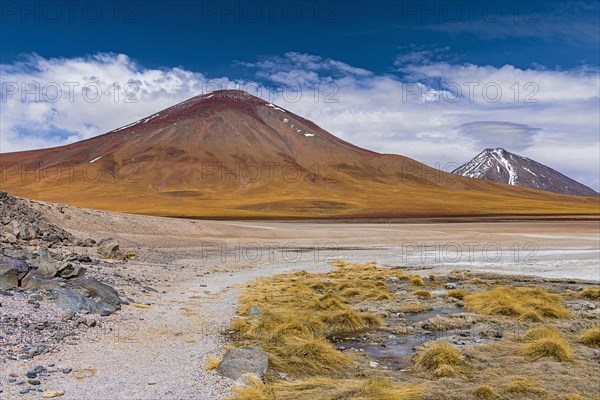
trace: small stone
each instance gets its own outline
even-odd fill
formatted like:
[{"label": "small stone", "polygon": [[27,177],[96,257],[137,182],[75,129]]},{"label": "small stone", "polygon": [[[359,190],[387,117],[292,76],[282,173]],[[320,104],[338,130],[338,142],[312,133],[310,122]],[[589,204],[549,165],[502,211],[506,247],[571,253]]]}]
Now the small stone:
[{"label": "small stone", "polygon": [[260,315],[262,314],[262,312],[261,308],[255,305],[254,305],[250,307],[247,312],[247,316],[251,316]]},{"label": "small stone", "polygon": [[20,394],[25,394],[29,393],[30,389],[28,388],[26,388],[19,391]]},{"label": "small stone", "polygon": [[150,381],[146,384],[151,385],[155,385],[158,383],[155,381]]},{"label": "small stone", "polygon": [[59,366],[57,370],[65,374],[69,374],[72,370],[72,368],[70,367],[63,366]]},{"label": "small stone", "polygon": [[28,378],[33,379],[37,377],[37,373],[33,370],[29,370],[26,374]]},{"label": "small stone", "polygon": [[40,380],[36,379],[29,379],[28,382],[30,385],[34,385],[35,386],[40,385]]},{"label": "small stone", "polygon": [[53,398],[60,397],[64,395],[64,391],[50,390],[52,391],[46,391],[42,392],[41,396],[44,398]]},{"label": "small stone", "polygon": [[8,377],[8,382],[11,383],[12,383],[16,382],[16,378],[11,378],[13,377],[9,378]]},{"label": "small stone", "polygon": [[44,366],[40,365],[36,366],[33,370],[34,371],[38,374],[39,374],[46,371],[46,368]]},{"label": "small stone", "polygon": [[379,365],[379,363],[372,361],[370,361],[369,364],[370,367],[375,368]]}]

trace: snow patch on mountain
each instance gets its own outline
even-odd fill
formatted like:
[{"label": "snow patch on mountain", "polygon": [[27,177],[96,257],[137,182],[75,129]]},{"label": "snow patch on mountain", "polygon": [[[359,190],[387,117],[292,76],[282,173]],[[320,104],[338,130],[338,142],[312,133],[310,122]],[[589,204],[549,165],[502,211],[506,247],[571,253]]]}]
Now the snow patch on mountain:
[{"label": "snow patch on mountain", "polygon": [[470,161],[455,169],[453,173],[467,177],[487,180],[535,189],[570,195],[576,195],[595,196],[599,194],[594,190],[542,164],[528,158],[511,153],[502,148],[490,148],[481,152]]}]

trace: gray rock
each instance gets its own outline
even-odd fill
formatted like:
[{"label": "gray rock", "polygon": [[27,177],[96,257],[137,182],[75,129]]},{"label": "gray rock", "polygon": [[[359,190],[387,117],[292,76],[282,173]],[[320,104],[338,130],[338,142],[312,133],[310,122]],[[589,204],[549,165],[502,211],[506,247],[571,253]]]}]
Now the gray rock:
[{"label": "gray rock", "polygon": [[245,347],[229,349],[225,354],[218,368],[218,372],[223,376],[236,380],[240,378],[243,374],[250,373],[255,375],[259,378],[262,379],[268,368],[268,356],[265,352],[258,348],[250,346]]},{"label": "gray rock", "polygon": [[14,244],[17,242],[17,238],[13,233],[9,232],[5,232],[3,235],[7,243]]},{"label": "gray rock", "polygon": [[49,278],[53,278],[53,277],[57,276],[58,268],[58,263],[55,261],[44,258],[37,261],[37,271],[42,274]]},{"label": "gray rock", "polygon": [[63,366],[58,366],[58,371],[63,373],[64,374],[69,374],[72,370],[72,368],[71,367]]},{"label": "gray rock", "polygon": [[62,278],[66,279],[78,277],[82,275],[86,270],[79,264],[71,262],[67,262],[58,266],[56,275]]},{"label": "gray rock", "polygon": [[[84,296],[78,292],[72,289],[60,287],[61,288],[52,289],[51,293],[57,305],[62,308],[77,313],[95,313],[100,314],[104,311],[114,312],[114,308],[104,303],[99,303]],[[109,307],[111,311],[105,309]]]},{"label": "gray rock", "polygon": [[254,305],[250,307],[247,312],[247,316],[251,316],[260,315],[262,314],[262,309],[259,307],[255,305]]},{"label": "gray rock", "polygon": [[68,280],[67,286],[80,292],[91,299],[108,306],[104,308],[111,311],[111,313],[120,308],[121,300],[116,290],[110,286],[90,277],[88,278],[79,277]]},{"label": "gray rock", "polygon": [[22,226],[19,228],[19,232],[17,236],[17,237],[22,240],[30,240],[34,239],[38,236],[38,232],[36,228],[33,226]]},{"label": "gray rock", "polygon": [[5,289],[13,287],[19,287],[21,284],[21,280],[27,275],[29,268],[26,264],[19,260],[4,255],[0,255],[0,289]]},{"label": "gray rock", "polygon": [[112,238],[102,239],[98,245],[97,251],[102,257],[110,258],[116,256],[119,252],[119,242]]},{"label": "gray rock", "polygon": [[28,382],[30,385],[34,385],[35,386],[40,385],[40,380],[36,379],[29,379]]},{"label": "gray rock", "polygon": [[49,290],[60,287],[60,278],[48,279],[46,275],[35,270],[30,272],[27,276],[22,279],[22,287],[26,289],[39,290]]}]

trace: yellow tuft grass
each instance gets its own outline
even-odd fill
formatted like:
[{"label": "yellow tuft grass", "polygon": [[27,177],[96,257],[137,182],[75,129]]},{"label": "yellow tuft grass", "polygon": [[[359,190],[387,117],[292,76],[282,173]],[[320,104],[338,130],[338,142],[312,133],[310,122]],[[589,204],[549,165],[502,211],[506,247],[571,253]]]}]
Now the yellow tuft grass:
[{"label": "yellow tuft grass", "polygon": [[532,328],[527,331],[524,336],[524,340],[528,342],[532,342],[538,340],[546,338],[560,339],[564,336],[555,328],[551,326],[543,325],[545,326],[540,326]]},{"label": "yellow tuft grass", "polygon": [[415,366],[419,369],[432,374],[437,377],[454,375],[464,363],[461,354],[458,350],[447,342],[443,341],[441,342],[427,343],[417,354],[415,360]]},{"label": "yellow tuft grass", "polygon": [[586,288],[581,292],[581,296],[588,299],[595,300],[600,300],[600,288]]},{"label": "yellow tuft grass", "polygon": [[565,397],[564,397],[560,400],[585,400],[584,397],[579,394],[570,394]]},{"label": "yellow tuft grass", "polygon": [[235,400],[355,400],[417,400],[421,398],[421,391],[419,387],[414,385],[406,386],[401,386],[382,380],[371,379],[367,380],[343,379],[333,379],[323,377],[291,382],[264,383],[258,379],[252,378],[243,386],[234,389]]},{"label": "yellow tuft grass", "polygon": [[417,291],[413,291],[413,295],[414,295],[422,299],[432,299],[433,295],[432,297],[431,293],[425,290],[415,290]]},{"label": "yellow tuft grass", "polygon": [[544,326],[531,329],[526,333],[524,338],[526,342],[523,348],[522,353],[526,356],[535,360],[546,357],[553,358],[558,361],[569,361],[573,359],[573,354],[568,343],[559,331],[552,327],[547,326]]},{"label": "yellow tuft grass", "polygon": [[423,278],[419,276],[414,276],[410,278],[410,283],[415,286],[424,286],[425,283],[424,282]]},{"label": "yellow tuft grass", "polygon": [[467,294],[467,292],[463,289],[453,289],[448,291],[447,296],[453,298],[460,299],[458,300],[463,300]]},{"label": "yellow tuft grass", "polygon": [[494,399],[500,397],[497,393],[491,386],[484,384],[475,389],[474,393],[473,393],[476,399]]},{"label": "yellow tuft grass", "polygon": [[578,337],[578,341],[583,344],[590,347],[600,347],[600,325],[595,327],[591,328],[586,331]]},{"label": "yellow tuft grass", "polygon": [[559,295],[548,293],[545,289],[536,287],[511,288],[503,287],[496,287],[491,290],[473,293],[465,296],[465,304],[470,311],[490,315],[501,315],[515,317],[522,319],[528,319],[534,321],[541,321],[543,317],[558,318],[562,318],[568,316],[569,312],[562,304],[562,299]]},{"label": "yellow tuft grass", "polygon": [[204,367],[203,367],[205,371],[209,371],[217,369],[220,365],[221,361],[221,359],[212,355],[208,355],[205,360],[204,363]]},{"label": "yellow tuft grass", "polygon": [[515,377],[512,381],[505,386],[505,392],[512,394],[517,394],[521,395],[528,394],[543,395],[545,396],[549,394],[547,390],[537,386],[535,383],[528,379],[523,377]]}]

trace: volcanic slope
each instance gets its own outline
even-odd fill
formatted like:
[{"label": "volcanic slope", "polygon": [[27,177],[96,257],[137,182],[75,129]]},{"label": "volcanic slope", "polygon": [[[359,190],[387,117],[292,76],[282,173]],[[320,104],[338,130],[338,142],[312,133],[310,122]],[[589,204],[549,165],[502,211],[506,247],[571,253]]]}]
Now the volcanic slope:
[{"label": "volcanic slope", "polygon": [[195,97],[126,126],[93,138],[64,146],[39,150],[0,154],[2,173],[1,189],[20,196],[106,210],[155,215],[212,218],[341,218],[436,217],[441,216],[599,214],[598,198],[564,196],[475,179],[471,179],[440,171],[403,156],[376,153],[353,145],[338,138],[313,123],[285,109],[242,91],[226,90]]}]

